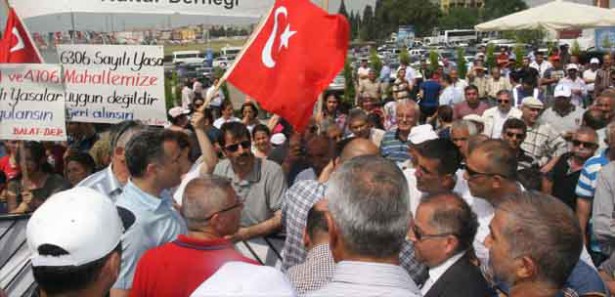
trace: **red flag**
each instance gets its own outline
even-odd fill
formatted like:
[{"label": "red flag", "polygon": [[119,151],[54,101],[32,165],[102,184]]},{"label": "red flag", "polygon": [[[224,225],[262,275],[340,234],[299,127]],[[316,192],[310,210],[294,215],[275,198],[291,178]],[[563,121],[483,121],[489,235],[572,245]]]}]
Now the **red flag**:
[{"label": "red flag", "polygon": [[7,23],[1,44],[0,45],[0,63],[41,63],[42,60],[32,40],[25,27],[15,12],[13,8],[10,8],[9,11]]},{"label": "red flag", "polygon": [[341,15],[330,15],[319,7],[306,0],[277,0],[267,19],[257,32],[252,43],[229,71],[228,81],[257,101],[266,110],[280,115],[300,131],[304,129],[308,122],[319,95],[343,68],[348,48],[349,32],[349,22]]}]

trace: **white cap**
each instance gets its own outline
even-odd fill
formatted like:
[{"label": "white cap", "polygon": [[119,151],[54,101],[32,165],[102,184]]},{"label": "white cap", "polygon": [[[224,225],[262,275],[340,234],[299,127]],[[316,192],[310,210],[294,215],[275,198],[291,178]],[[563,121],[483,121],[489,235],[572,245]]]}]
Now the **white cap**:
[{"label": "white cap", "polygon": [[[31,258],[33,266],[80,266],[101,259],[110,253],[118,246],[123,230],[123,225],[115,205],[109,198],[95,190],[83,187],[78,187],[55,194],[45,201],[34,213],[28,222],[26,234],[29,247],[33,255]],[[65,250],[69,254],[57,256],[40,255],[38,250],[40,246],[46,244],[53,245]]]},{"label": "white cap", "polygon": [[476,114],[470,114],[463,117],[463,120],[477,122],[483,124],[484,124],[484,121],[482,117]]},{"label": "white cap", "polygon": [[175,118],[181,115],[185,115],[190,113],[190,110],[184,109],[181,107],[173,107],[168,111],[168,115],[172,118]]},{"label": "white cap", "polygon": [[285,143],[287,139],[285,135],[282,133],[277,133],[271,136],[270,143],[277,146],[281,145]]},{"label": "white cap", "polygon": [[257,296],[275,296],[277,297],[296,296],[295,292],[284,274],[272,267],[262,266],[240,262],[228,262],[221,267],[218,271],[204,282],[190,295],[191,297],[218,296],[244,296],[248,297]]},{"label": "white cap", "polygon": [[554,92],[554,96],[555,98],[560,97],[571,97],[572,93],[572,91],[570,87],[568,85],[558,84],[555,88]]},{"label": "white cap", "polygon": [[577,65],[573,63],[569,64],[568,64],[566,68],[566,70],[574,70],[578,71],[579,69]]},{"label": "white cap", "polygon": [[544,108],[544,105],[540,100],[533,97],[525,97],[522,101],[522,106],[526,106],[532,108],[540,108],[540,109]]},{"label": "white cap", "polygon": [[600,64],[600,63],[599,59],[594,57],[595,58],[591,58],[590,60],[590,64]]},{"label": "white cap", "polygon": [[428,124],[426,124],[422,125],[416,126],[412,128],[409,134],[408,139],[413,145],[417,145],[429,140],[437,139],[438,135],[434,131],[432,126]]}]

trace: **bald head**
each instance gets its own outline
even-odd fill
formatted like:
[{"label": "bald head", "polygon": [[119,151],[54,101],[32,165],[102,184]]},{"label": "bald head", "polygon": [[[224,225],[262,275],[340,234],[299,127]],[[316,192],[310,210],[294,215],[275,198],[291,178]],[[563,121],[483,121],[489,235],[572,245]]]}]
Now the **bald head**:
[{"label": "bald head", "polygon": [[360,156],[373,155],[379,155],[379,150],[377,146],[373,144],[372,140],[361,138],[355,138],[348,143],[344,148],[341,153],[340,158],[340,162],[342,163],[353,158]]},{"label": "bald head", "polygon": [[236,196],[229,180],[222,177],[212,175],[204,177],[196,178],[189,182],[186,187],[182,201],[181,213],[185,220],[189,230],[197,230],[203,227],[206,223],[206,219],[213,212],[224,208],[235,203]]}]

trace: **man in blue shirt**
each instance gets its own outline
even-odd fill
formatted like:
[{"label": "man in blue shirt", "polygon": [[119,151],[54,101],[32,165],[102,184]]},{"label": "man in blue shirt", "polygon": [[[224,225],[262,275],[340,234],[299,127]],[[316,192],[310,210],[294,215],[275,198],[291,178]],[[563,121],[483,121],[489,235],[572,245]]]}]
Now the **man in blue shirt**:
[{"label": "man in blue shirt", "polygon": [[188,155],[183,153],[179,145],[180,132],[166,130],[152,129],[143,131],[132,138],[128,144],[125,152],[126,162],[131,178],[116,203],[121,217],[127,224],[126,230],[122,237],[122,242],[124,247],[120,274],[111,292],[111,297],[125,296],[129,295],[137,263],[146,250],[174,240],[186,230],[185,224],[179,215],[173,208],[171,197],[162,194],[164,190],[177,186],[181,181],[181,176],[185,173],[182,164],[187,161]]},{"label": "man in blue shirt", "polygon": [[409,148],[409,143],[408,136],[411,130],[416,124],[419,111],[416,102],[409,100],[401,100],[397,103],[396,110],[396,120],[398,124],[397,128],[387,131],[383,137],[380,146],[380,152],[383,157],[399,164],[404,162],[410,159]]},{"label": "man in blue shirt", "polygon": [[420,90],[418,96],[420,98],[419,105],[421,113],[420,118],[420,123],[423,123],[427,118],[432,116],[436,111],[438,107],[440,94],[442,90],[442,86],[437,80],[433,79],[433,75],[432,71],[427,70],[426,73],[426,81],[422,83],[419,88]]}]

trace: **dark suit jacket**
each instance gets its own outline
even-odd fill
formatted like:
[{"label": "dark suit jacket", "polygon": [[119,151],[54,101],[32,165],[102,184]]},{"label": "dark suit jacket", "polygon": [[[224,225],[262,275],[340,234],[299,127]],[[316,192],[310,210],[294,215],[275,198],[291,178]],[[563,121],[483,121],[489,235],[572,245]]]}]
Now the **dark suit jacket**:
[{"label": "dark suit jacket", "polygon": [[466,254],[461,258],[452,266],[439,278],[425,295],[424,297],[475,297],[492,296],[492,291],[482,274],[479,268],[470,263],[469,257]]}]

